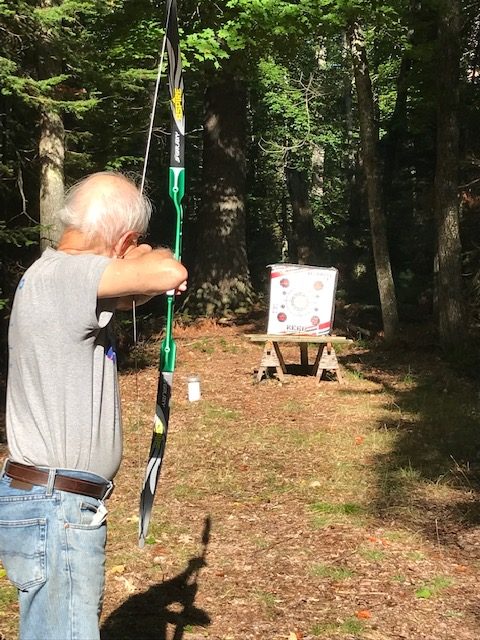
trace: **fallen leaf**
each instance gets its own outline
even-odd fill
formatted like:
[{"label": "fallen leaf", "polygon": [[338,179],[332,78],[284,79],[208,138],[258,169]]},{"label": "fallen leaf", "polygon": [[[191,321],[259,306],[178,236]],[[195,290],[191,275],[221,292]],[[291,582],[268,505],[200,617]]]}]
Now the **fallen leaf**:
[{"label": "fallen leaf", "polygon": [[469,569],[467,566],[463,565],[457,565],[456,567],[455,565],[455,570],[459,572],[464,573],[469,571]]},{"label": "fallen leaf", "polygon": [[370,619],[372,616],[371,612],[368,610],[360,610],[356,612],[355,615],[358,619]]},{"label": "fallen leaf", "polygon": [[124,564],[118,564],[120,565],[115,565],[111,567],[108,571],[109,574],[122,574],[125,572],[125,568],[126,568]]},{"label": "fallen leaf", "polygon": [[139,516],[137,515],[136,515],[126,518],[126,522],[129,523],[138,523],[139,521]]},{"label": "fallen leaf", "polygon": [[127,593],[134,593],[138,589],[137,588],[133,583],[131,580],[122,576],[114,579],[122,583],[124,588]]},{"label": "fallen leaf", "polygon": [[180,543],[187,544],[193,542],[193,537],[187,534],[181,534],[178,539]]}]

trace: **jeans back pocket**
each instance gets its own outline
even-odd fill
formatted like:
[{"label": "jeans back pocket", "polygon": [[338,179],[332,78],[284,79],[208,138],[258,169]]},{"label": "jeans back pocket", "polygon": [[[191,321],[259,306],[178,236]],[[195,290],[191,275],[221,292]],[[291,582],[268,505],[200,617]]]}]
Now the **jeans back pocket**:
[{"label": "jeans back pocket", "polygon": [[25,591],[46,581],[46,542],[47,524],[46,519],[37,518],[24,520],[10,521],[0,520],[0,558],[10,580],[18,589]]}]

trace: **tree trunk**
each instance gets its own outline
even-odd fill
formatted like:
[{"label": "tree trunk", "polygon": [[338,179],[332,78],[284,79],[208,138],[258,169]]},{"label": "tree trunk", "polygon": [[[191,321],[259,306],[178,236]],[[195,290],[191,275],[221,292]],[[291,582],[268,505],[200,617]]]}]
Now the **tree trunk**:
[{"label": "tree trunk", "polygon": [[[313,200],[314,199],[322,200],[324,196],[324,183],[325,161],[325,147],[318,142],[314,142],[312,150],[312,182],[310,191]],[[319,72],[324,73],[326,68],[327,52],[327,48],[322,40],[315,49],[315,56]]]},{"label": "tree trunk", "polygon": [[293,260],[299,264],[312,265],[314,266],[319,265],[319,258],[315,240],[317,235],[314,225],[308,190],[309,186],[305,172],[287,166],[285,170],[287,186],[290,198],[292,209],[292,225],[293,229],[292,238],[292,246],[290,250]]},{"label": "tree trunk", "polygon": [[461,245],[459,227],[458,173],[459,159],[459,126],[458,121],[460,58],[460,0],[446,0],[441,7],[439,19],[438,45],[439,67],[442,71],[438,76],[437,115],[437,159],[435,177],[435,213],[438,241],[438,302],[439,330],[442,346],[447,347],[461,340],[465,333],[466,326],[462,290],[461,265]]},{"label": "tree trunk", "polygon": [[185,305],[188,310],[200,315],[215,316],[246,311],[251,307],[253,295],[247,260],[245,228],[246,155],[247,97],[245,85],[227,76],[222,84],[208,87],[205,97],[205,113],[203,151],[203,196],[198,218],[197,248],[191,283]]},{"label": "tree trunk", "polygon": [[384,202],[390,202],[392,193],[392,184],[395,174],[399,173],[398,158],[398,152],[402,136],[407,132],[407,103],[409,83],[409,76],[411,69],[411,58],[409,52],[405,52],[402,58],[399,72],[396,83],[397,88],[395,106],[391,117],[386,129],[386,133],[381,143],[383,159],[383,166]]},{"label": "tree trunk", "polygon": [[44,250],[48,246],[55,247],[58,243],[61,232],[58,222],[57,214],[62,205],[64,196],[64,156],[65,152],[64,141],[64,128],[61,116],[53,111],[44,111],[41,116],[40,127],[39,153],[40,165],[40,221],[42,229],[41,234],[41,249]]},{"label": "tree trunk", "polygon": [[381,307],[385,339],[389,341],[393,340],[397,333],[399,324],[396,297],[390,262],[386,228],[386,221],[381,200],[381,183],[378,153],[379,136],[378,127],[375,117],[373,94],[366,54],[364,38],[358,23],[351,23],[348,34],[353,63],[354,72],[358,103],[360,124],[360,134],[364,168],[366,177],[368,202],[374,259]]},{"label": "tree trunk", "polygon": [[314,144],[312,152],[312,182],[311,191],[312,197],[321,200],[324,195],[324,183],[325,161],[325,147],[315,144]]},{"label": "tree trunk", "polygon": [[[61,115],[49,107],[41,111],[40,122],[39,151],[40,173],[40,185],[39,204],[41,231],[40,245],[42,250],[49,246],[57,246],[61,231],[58,223],[57,214],[62,205],[64,196],[64,175],[65,135],[63,121]],[[38,35],[38,71],[39,79],[47,79],[61,73],[61,62],[55,50],[55,36],[45,27]],[[59,4],[58,0],[40,0],[41,9],[48,9]]]}]

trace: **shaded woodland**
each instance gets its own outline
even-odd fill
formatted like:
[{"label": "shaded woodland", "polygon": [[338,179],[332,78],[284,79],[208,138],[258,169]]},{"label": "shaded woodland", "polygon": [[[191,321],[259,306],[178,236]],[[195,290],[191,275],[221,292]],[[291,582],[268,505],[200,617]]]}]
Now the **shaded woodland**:
[{"label": "shaded woodland", "polygon": [[[444,350],[452,347],[473,359],[472,340],[476,340],[480,318],[480,14],[478,3],[471,0],[402,0],[375,2],[360,0],[235,0],[219,4],[204,0],[178,0],[178,10],[186,92],[186,188],[183,256],[190,273],[190,287],[181,311],[191,317],[238,317],[261,305],[268,292],[268,265],[278,261],[335,267],[339,269],[338,316],[361,326],[366,313],[386,341],[395,341],[409,322],[431,327]],[[5,356],[9,306],[20,275],[46,245],[57,242],[56,214],[65,189],[90,172],[107,169],[121,171],[135,177],[141,174],[155,77],[163,35],[165,3],[126,0],[103,3],[90,0],[19,2],[0,2],[0,296],[2,352]],[[165,80],[157,106],[147,185],[155,210],[148,242],[167,245],[172,241],[174,217],[168,194],[169,115]],[[162,314],[161,300],[146,311],[154,316]]]}]

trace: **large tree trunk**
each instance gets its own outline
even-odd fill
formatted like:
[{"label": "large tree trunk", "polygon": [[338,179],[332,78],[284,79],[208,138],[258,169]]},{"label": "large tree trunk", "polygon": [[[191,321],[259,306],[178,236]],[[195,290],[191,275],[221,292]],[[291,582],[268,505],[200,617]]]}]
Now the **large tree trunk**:
[{"label": "large tree trunk", "polygon": [[64,156],[65,152],[64,141],[64,128],[61,116],[53,111],[44,111],[41,115],[39,148],[40,170],[40,221],[42,229],[41,236],[41,249],[51,246],[55,247],[58,243],[61,232],[58,222],[57,214],[63,202],[64,192]]},{"label": "large tree trunk", "polygon": [[399,72],[396,83],[397,88],[395,106],[391,117],[387,127],[386,133],[382,141],[383,161],[383,166],[384,202],[388,202],[392,194],[392,184],[395,174],[399,172],[398,159],[398,153],[402,136],[406,133],[407,127],[407,103],[409,83],[409,76],[412,64],[410,55],[407,51],[402,58]]},{"label": "large tree trunk", "polygon": [[312,198],[316,198],[320,200],[324,197],[324,184],[325,162],[325,147],[321,146],[318,144],[314,144],[312,151],[312,179],[311,192]]},{"label": "large tree trunk", "polygon": [[316,240],[317,233],[314,225],[312,211],[309,199],[309,186],[305,172],[292,167],[285,167],[286,180],[292,209],[292,240],[290,250],[290,255],[295,263],[307,265],[319,265],[319,259]]},{"label": "large tree trunk", "polygon": [[[324,183],[325,161],[325,147],[318,142],[314,142],[312,150],[312,175],[311,188],[310,190],[312,198],[321,200],[324,196]],[[315,50],[315,56],[317,63],[319,72],[324,73],[326,68],[327,52],[327,48],[322,40],[317,46]]]},{"label": "large tree trunk", "polygon": [[201,315],[216,316],[231,312],[246,312],[251,305],[253,295],[249,273],[246,248],[245,223],[247,97],[244,84],[227,75],[222,83],[208,88],[206,92],[203,155],[203,197],[198,219],[197,248],[193,273],[185,305],[190,311]]},{"label": "large tree trunk", "polygon": [[394,339],[398,330],[398,315],[396,297],[390,262],[386,228],[386,221],[381,200],[381,183],[378,153],[379,136],[378,127],[375,116],[373,94],[366,54],[364,38],[358,23],[351,23],[348,34],[352,56],[359,111],[361,144],[364,168],[366,176],[368,203],[374,259],[381,307],[385,339],[389,341]]},{"label": "large tree trunk", "polygon": [[443,346],[447,347],[459,341],[465,333],[466,326],[462,290],[461,265],[461,246],[459,228],[458,172],[459,152],[459,132],[458,117],[460,61],[460,0],[445,0],[440,11],[438,39],[439,63],[437,109],[437,157],[435,179],[435,215],[438,239],[438,306],[440,339]]},{"label": "large tree trunk", "polygon": [[[42,250],[49,246],[57,246],[61,231],[58,222],[57,214],[63,202],[64,192],[64,174],[65,134],[62,116],[51,108],[46,108],[41,111],[40,122],[39,151],[40,171],[40,189],[39,200],[40,222],[42,228],[40,244]],[[38,73],[40,79],[46,79],[61,74],[61,63],[55,49],[55,38],[46,27],[38,35]],[[58,0],[40,0],[40,8],[48,9],[59,4]]]}]

